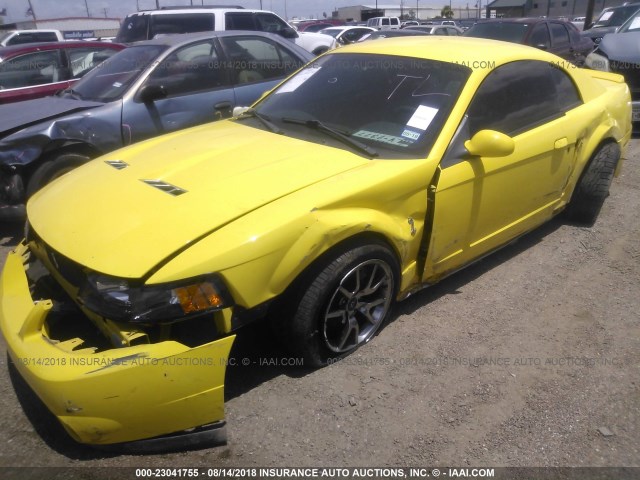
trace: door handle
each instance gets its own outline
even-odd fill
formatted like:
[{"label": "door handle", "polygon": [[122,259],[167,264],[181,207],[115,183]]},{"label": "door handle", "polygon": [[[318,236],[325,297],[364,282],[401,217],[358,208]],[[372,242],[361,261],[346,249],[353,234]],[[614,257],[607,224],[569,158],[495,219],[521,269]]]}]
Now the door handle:
[{"label": "door handle", "polygon": [[232,101],[223,101],[214,105],[214,109],[215,113],[214,114],[216,119],[220,119],[224,118],[231,117],[232,113]]},{"label": "door handle", "polygon": [[554,149],[558,150],[567,147],[568,143],[568,141],[566,137],[562,137],[564,138],[558,139],[556,140],[554,144]]}]

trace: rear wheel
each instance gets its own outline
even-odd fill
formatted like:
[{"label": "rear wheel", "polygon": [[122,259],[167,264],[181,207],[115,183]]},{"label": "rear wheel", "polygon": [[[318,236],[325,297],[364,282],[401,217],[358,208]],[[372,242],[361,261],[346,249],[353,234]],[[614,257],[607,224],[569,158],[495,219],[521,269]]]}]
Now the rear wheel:
[{"label": "rear wheel", "polygon": [[316,277],[308,281],[301,294],[300,299],[283,332],[287,343],[292,352],[303,357],[306,366],[322,366],[332,359],[338,358],[348,355],[367,342],[375,335],[388,317],[397,287],[398,268],[396,259],[386,246],[379,245],[367,245],[351,249],[339,255],[324,267]]},{"label": "rear wheel", "polygon": [[27,186],[27,198],[29,198],[36,192],[55,179],[85,163],[89,160],[88,156],[76,153],[66,153],[58,156],[51,160],[49,160],[40,165],[31,177]]},{"label": "rear wheel", "polygon": [[607,196],[613,179],[614,173],[621,155],[620,149],[617,143],[608,143],[599,147],[584,171],[565,211],[565,215],[570,220],[590,225],[594,223]]}]

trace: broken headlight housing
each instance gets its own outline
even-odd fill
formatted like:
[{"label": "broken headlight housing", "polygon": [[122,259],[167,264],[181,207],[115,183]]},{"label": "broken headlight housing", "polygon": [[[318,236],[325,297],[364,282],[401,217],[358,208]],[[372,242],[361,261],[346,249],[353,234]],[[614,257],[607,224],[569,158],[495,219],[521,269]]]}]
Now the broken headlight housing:
[{"label": "broken headlight housing", "polygon": [[144,324],[163,323],[170,323],[231,306],[232,300],[222,280],[216,275],[206,275],[171,283],[150,285],[138,284],[134,281],[91,272],[87,277],[87,282],[79,293],[79,301],[88,309],[99,315],[113,320]]}]

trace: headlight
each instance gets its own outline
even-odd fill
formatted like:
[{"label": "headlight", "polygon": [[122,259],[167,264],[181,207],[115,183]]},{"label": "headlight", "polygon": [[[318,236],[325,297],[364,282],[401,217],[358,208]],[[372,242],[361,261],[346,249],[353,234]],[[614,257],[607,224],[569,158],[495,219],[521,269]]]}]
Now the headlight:
[{"label": "headlight", "polygon": [[585,65],[589,68],[596,70],[605,71],[610,71],[609,59],[603,54],[598,50],[592,52],[586,57],[585,61]]},{"label": "headlight", "polygon": [[184,319],[184,318],[224,308],[232,305],[232,300],[221,279],[215,275],[210,275],[189,279],[175,283],[154,285],[139,285],[127,280],[94,273],[87,275],[87,285],[80,291],[79,300],[85,307],[101,316],[114,320],[138,323],[168,323]]}]

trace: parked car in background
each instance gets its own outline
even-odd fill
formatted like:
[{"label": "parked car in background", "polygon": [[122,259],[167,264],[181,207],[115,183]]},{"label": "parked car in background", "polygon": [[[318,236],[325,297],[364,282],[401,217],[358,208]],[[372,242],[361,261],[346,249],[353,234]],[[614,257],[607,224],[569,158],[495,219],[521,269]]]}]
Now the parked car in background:
[{"label": "parked car in background", "polygon": [[400,21],[398,17],[375,17],[367,20],[366,26],[373,28],[377,30],[391,30],[400,29]]},{"label": "parked car in background", "polygon": [[234,30],[259,31],[278,34],[317,56],[337,46],[335,40],[331,37],[312,32],[298,32],[286,22],[273,12],[240,8],[172,8],[139,12],[128,15],[123,21],[115,41],[122,43],[129,43],[152,39],[156,36],[197,32]]},{"label": "parked car in background", "polygon": [[65,40],[62,33],[58,30],[14,30],[0,33],[0,47],[30,43],[51,42],[60,42]]},{"label": "parked car in background", "polygon": [[592,40],[597,45],[605,35],[614,32],[640,9],[640,3],[630,3],[621,6],[605,8],[595,22],[590,26],[585,26],[581,35]]},{"label": "parked car in background", "polygon": [[429,25],[409,26],[404,29],[407,30],[412,30],[421,31],[427,34],[434,35],[457,36],[461,35],[465,32],[462,29],[456,26],[442,24],[438,25]]},{"label": "parked car in background", "polygon": [[588,56],[585,62],[586,66],[593,69],[618,73],[624,76],[631,92],[632,104],[632,121],[636,123],[640,122],[640,11],[638,11],[619,28],[617,32],[605,35],[594,51]]},{"label": "parked car in background", "polygon": [[281,84],[241,116],[167,135],[103,156],[52,182],[29,200],[27,236],[8,256],[0,280],[0,325],[11,364],[76,441],[97,446],[137,441],[138,448],[203,446],[197,442],[224,441],[224,379],[235,332],[252,321],[271,321],[275,338],[308,368],[331,364],[373,340],[391,316],[392,305],[506,245],[564,211],[574,220],[594,222],[631,135],[629,91],[619,75],[573,68],[547,52],[520,45],[460,37],[423,36],[353,44],[325,54]]},{"label": "parked car in background", "polygon": [[169,36],[136,44],[116,54],[61,95],[0,106],[0,219],[22,218],[25,199],[54,178],[99,155],[154,136],[230,116],[235,105],[250,105],[266,91],[313,58],[312,54],[279,36],[260,32],[231,31]]},{"label": "parked car in background", "polygon": [[331,27],[320,30],[320,33],[334,37],[338,43],[345,45],[359,41],[364,36],[378,31],[372,28],[361,26],[346,26],[342,27]]},{"label": "parked car in background", "polygon": [[588,38],[581,36],[577,28],[571,22],[541,18],[523,18],[521,19],[501,19],[489,20],[477,23],[464,32],[464,36],[470,37],[485,38],[524,44],[550,52],[578,66],[583,65],[586,57],[593,49],[593,42]]},{"label": "parked car in background", "polygon": [[378,30],[364,35],[360,38],[359,42],[371,40],[377,40],[387,38],[399,37],[418,36],[424,36],[429,34],[425,32],[417,30],[411,30],[406,28],[399,30]]},{"label": "parked car in background", "polygon": [[93,68],[114,54],[123,49],[124,45],[105,42],[48,42],[44,43],[23,44],[0,48],[0,104],[10,103],[52,95],[62,89],[69,88]]},{"label": "parked car in background", "polygon": [[336,26],[344,26],[346,23],[340,20],[328,19],[322,19],[320,20],[313,20],[301,21],[295,25],[297,30],[301,32],[318,32],[323,29]]}]

